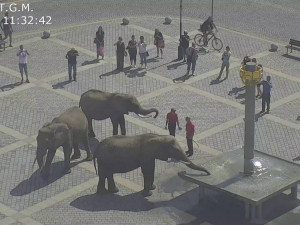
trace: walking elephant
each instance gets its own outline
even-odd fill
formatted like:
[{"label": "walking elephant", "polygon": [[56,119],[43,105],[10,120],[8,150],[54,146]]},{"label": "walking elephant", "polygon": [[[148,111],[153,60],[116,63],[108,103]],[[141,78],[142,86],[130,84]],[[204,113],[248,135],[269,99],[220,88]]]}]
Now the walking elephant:
[{"label": "walking elephant", "polygon": [[89,130],[89,137],[96,137],[92,127],[92,120],[102,120],[110,118],[113,125],[113,135],[118,135],[118,125],[120,125],[122,135],[126,135],[126,131],[125,124],[124,114],[128,114],[129,112],[133,112],[142,117],[148,115],[153,112],[155,112],[155,119],[158,115],[158,111],[156,108],[144,109],[135,97],[127,94],[113,93],[104,92],[99,90],[89,90],[81,95],[81,97],[79,105],[85,114],[88,120]]},{"label": "walking elephant", "polygon": [[97,189],[97,193],[106,193],[105,184],[105,180],[107,177],[108,185],[108,191],[112,193],[118,192],[118,189],[115,184],[113,176],[114,173],[123,173],[128,172],[140,167],[144,177],[144,186],[143,195],[148,196],[152,195],[151,190],[155,189],[154,181],[155,159],[166,161],[170,158],[173,158],[182,162],[187,166],[195,170],[203,171],[208,175],[210,174],[204,167],[193,164],[187,157],[177,141],[173,136],[152,134],[141,134],[143,135],[131,136],[122,136],[120,135],[107,138],[100,142],[96,148],[93,159],[96,172],[97,174],[97,168],[96,164],[98,164],[98,168],[99,180]]},{"label": "walking elephant", "polygon": [[[57,149],[61,146],[63,147],[65,169],[65,173],[70,173],[70,159],[77,159],[81,157],[80,151],[78,145],[81,141],[85,147],[87,152],[87,156],[86,160],[91,161],[93,157],[90,148],[88,137],[88,124],[85,115],[79,107],[72,107],[66,111],[58,117],[53,119],[51,123],[46,123],[39,131],[37,138],[37,145],[36,160],[41,170],[41,174],[43,178],[48,178],[50,174],[50,166],[52,162]],[[72,148],[74,148],[74,155],[70,158],[72,152]]]}]

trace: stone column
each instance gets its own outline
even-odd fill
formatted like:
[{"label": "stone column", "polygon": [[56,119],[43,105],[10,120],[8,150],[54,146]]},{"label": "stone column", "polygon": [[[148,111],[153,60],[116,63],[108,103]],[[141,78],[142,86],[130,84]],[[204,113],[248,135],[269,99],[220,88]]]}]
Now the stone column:
[{"label": "stone column", "polygon": [[[254,159],[254,149],[255,127],[255,88],[256,86],[254,81],[249,81],[246,85],[245,107],[245,132],[244,141],[244,174],[249,175],[253,174],[254,170],[253,157]],[[246,71],[252,72],[256,71],[256,64],[252,62],[248,62],[246,66]]]}]

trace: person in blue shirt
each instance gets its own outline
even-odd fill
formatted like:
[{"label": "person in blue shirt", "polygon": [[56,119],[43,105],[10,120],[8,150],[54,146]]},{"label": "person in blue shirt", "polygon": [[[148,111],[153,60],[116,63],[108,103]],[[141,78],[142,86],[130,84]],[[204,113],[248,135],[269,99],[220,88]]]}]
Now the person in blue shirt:
[{"label": "person in blue shirt", "polygon": [[271,97],[270,95],[272,86],[271,77],[269,76],[267,76],[267,80],[263,80],[261,83],[262,87],[263,85],[262,100],[262,111],[259,113],[264,113],[265,111],[265,106],[267,102],[267,112],[265,113],[269,113],[270,109],[270,97]]}]

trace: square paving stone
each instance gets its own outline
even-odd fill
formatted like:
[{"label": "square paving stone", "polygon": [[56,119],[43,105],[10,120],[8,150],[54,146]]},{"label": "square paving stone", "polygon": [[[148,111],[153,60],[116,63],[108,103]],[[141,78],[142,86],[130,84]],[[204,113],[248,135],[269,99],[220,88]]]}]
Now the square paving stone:
[{"label": "square paving stone", "polygon": [[143,121],[153,124],[161,128],[165,127],[166,116],[170,111],[171,108],[176,108],[179,119],[179,125],[183,128],[181,131],[177,130],[176,132],[181,135],[185,137],[185,117],[188,115],[195,124],[195,132],[199,133],[237,117],[243,115],[243,111],[234,108],[230,106],[216,101],[198,94],[193,93],[188,91],[184,89],[176,89],[168,92],[159,96],[143,101],[143,106],[148,107],[156,107],[159,111],[159,115],[156,119],[150,118],[143,119]]},{"label": "square paving stone", "polygon": [[78,102],[39,87],[35,87],[4,97],[6,98],[0,98],[0,108],[5,110],[0,110],[0,120],[2,124],[8,127],[18,131],[28,136],[36,134],[43,124],[47,122],[51,122],[54,118],[58,116],[62,113],[67,109],[73,106],[77,106]]},{"label": "square paving stone", "polygon": [[[153,30],[158,29],[165,35],[173,37],[179,37],[179,32],[180,20],[177,18],[172,18],[172,20],[171,24],[164,24],[166,18],[162,17],[142,17],[140,18],[134,18],[130,19],[130,24],[134,24],[145,28],[153,31],[153,36],[155,31]],[[189,32],[199,29],[200,26],[200,22],[193,21],[188,19],[184,19],[183,18],[182,23],[183,30],[187,30]]]},{"label": "square paving stone", "polygon": [[104,33],[105,31],[104,38],[104,53],[105,57],[109,57],[116,56],[116,48],[114,45],[118,40],[119,35],[122,37],[126,47],[127,47],[128,41],[131,40],[131,35],[132,37],[133,33],[138,41],[140,36],[144,36],[145,41],[148,45],[154,42],[154,36],[130,27],[121,25],[120,23],[112,22],[104,22],[99,24],[85,25],[79,27],[66,29],[64,34],[56,36],[59,39],[64,41],[75,45],[75,47],[79,46],[88,50],[95,53],[95,59],[96,57],[96,44],[94,44],[94,39],[99,26],[102,26]]},{"label": "square paving stone", "polygon": [[[292,160],[300,155],[300,151],[298,147],[300,143],[300,131],[275,122],[269,120],[265,118],[261,117],[255,124],[256,125],[255,136],[255,149],[285,159],[292,161]],[[228,151],[239,148],[244,145],[244,123],[242,123],[237,125],[213,135],[207,138],[200,141],[202,144],[206,145],[223,152]]]},{"label": "square paving stone", "polygon": [[0,149],[17,141],[17,139],[13,137],[2,132],[0,132]]},{"label": "square paving stone", "polygon": [[76,166],[76,163],[71,163],[72,171],[69,175],[64,175],[64,161],[56,156],[51,166],[51,174],[48,181],[42,180],[37,164],[33,169],[32,167],[36,152],[36,148],[31,145],[27,145],[0,156],[0,202],[14,209],[19,211],[38,203],[80,184],[96,176],[95,174]]},{"label": "square paving stone", "polygon": [[261,58],[259,58],[258,63],[261,63],[263,66],[289,75],[300,78],[300,67],[299,63],[300,57],[300,53],[296,51],[292,52],[294,53],[289,53],[289,55],[286,55],[286,48],[280,46],[278,52],[275,52]]},{"label": "square paving stone", "polygon": [[216,33],[216,36],[221,39],[223,43],[223,47],[222,51],[224,51],[226,46],[229,46],[231,50],[232,55],[236,57],[241,59],[241,60],[247,55],[251,56],[265,51],[270,49],[270,43],[262,40],[261,39],[257,39],[235,32],[223,29],[219,29],[219,31],[220,32]]},{"label": "square paving stone", "polygon": [[288,102],[272,110],[272,115],[279,117],[282,119],[287,120],[289,121],[297,124],[300,125],[300,120],[296,120],[300,114],[299,110],[300,106],[300,98],[298,98],[290,102]]},{"label": "square paving stone", "polygon": [[130,69],[126,69],[126,75],[122,72],[116,71],[116,66],[112,64],[104,64],[78,73],[77,78],[77,82],[68,83],[68,77],[64,77],[57,80],[52,81],[51,83],[54,89],[58,88],[62,88],[68,91],[80,96],[85,92],[91,89],[97,89],[102,91],[123,93],[130,94],[136,97],[143,95],[168,86],[167,83],[155,79],[147,76],[146,71],[137,68],[129,70]]},{"label": "square paving stone", "polygon": [[0,71],[0,90],[1,92],[8,91],[17,87],[22,84],[20,82],[21,80],[21,76],[18,78],[14,76],[10,75]]},{"label": "square paving stone", "polygon": [[[219,82],[214,81],[218,75],[213,76],[191,84],[192,86],[211,93],[243,104],[245,103],[245,88],[240,78],[239,71],[239,67],[234,68],[230,70],[228,79],[224,80],[226,74],[225,70]],[[263,78],[265,80],[267,76],[271,76],[271,80],[273,85],[271,92],[271,107],[274,102],[278,100],[298,92],[300,91],[300,83],[286,79],[270,73],[264,71]],[[256,100],[256,107],[261,107],[261,100]],[[260,88],[262,89],[262,85]]]},{"label": "square paving stone", "polygon": [[[155,58],[157,53],[156,52],[156,48],[149,50],[149,55],[147,63],[149,72],[152,72],[168,78],[173,79],[180,77],[186,74],[187,70],[187,64],[181,60],[177,62],[178,44],[172,43],[167,43],[165,49],[164,47],[163,59]],[[196,76],[200,76],[202,74],[215,69],[221,66],[221,61],[219,57],[212,54],[200,52],[198,58],[196,65],[195,74]],[[190,70],[190,75],[192,72]]]},{"label": "square paving stone", "polygon": [[85,191],[73,196],[46,209],[44,209],[32,215],[32,218],[46,225],[60,224],[69,225],[93,225],[100,224],[107,225],[112,224],[116,225],[121,224],[133,224],[137,225],[156,224],[161,224],[165,225],[170,224],[177,224],[191,222],[194,218],[176,208],[173,204],[177,204],[181,206],[180,210],[184,209],[188,210],[193,205],[197,204],[194,195],[188,194],[181,198],[176,199],[172,201],[153,203],[148,201],[139,193],[134,192],[120,184],[118,186],[120,191],[116,194],[98,195],[95,194],[96,186],[90,188]]},{"label": "square paving stone", "polygon": [[[64,46],[57,44],[46,39],[45,40],[41,40],[31,43],[24,45],[24,48],[28,50],[29,54],[30,54],[27,59],[28,61],[28,70],[29,80],[31,76],[35,78],[45,78],[49,76],[68,71],[68,63],[66,58],[66,54],[70,49]],[[1,65],[9,68],[18,72],[19,74],[18,59],[16,53],[18,49],[14,50],[16,51],[11,50],[6,53],[6,57],[0,58],[1,62]],[[79,52],[80,56],[77,59],[78,66],[82,64],[85,60],[92,60],[92,58]],[[25,73],[24,76],[25,79]]]}]

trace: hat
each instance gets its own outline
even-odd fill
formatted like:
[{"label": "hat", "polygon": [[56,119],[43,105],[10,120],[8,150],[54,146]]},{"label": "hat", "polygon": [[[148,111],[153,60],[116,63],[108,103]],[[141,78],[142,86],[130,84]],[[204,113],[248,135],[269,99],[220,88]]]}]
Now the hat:
[{"label": "hat", "polygon": [[177,110],[173,108],[170,108],[172,109],[170,110],[175,112]]},{"label": "hat", "polygon": [[185,31],[183,32],[187,34],[189,32],[187,30],[183,30]]}]

